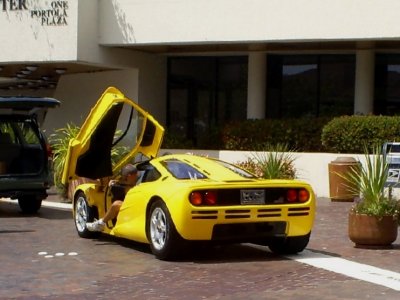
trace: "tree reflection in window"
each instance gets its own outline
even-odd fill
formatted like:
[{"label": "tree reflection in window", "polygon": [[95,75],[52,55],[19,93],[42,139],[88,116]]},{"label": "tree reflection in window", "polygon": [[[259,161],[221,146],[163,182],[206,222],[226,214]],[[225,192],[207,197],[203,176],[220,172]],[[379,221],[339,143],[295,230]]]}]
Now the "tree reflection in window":
[{"label": "tree reflection in window", "polygon": [[162,162],[163,165],[175,178],[180,179],[194,179],[192,180],[201,179],[205,179],[208,177],[202,173],[198,170],[184,162],[176,159],[170,159]]}]

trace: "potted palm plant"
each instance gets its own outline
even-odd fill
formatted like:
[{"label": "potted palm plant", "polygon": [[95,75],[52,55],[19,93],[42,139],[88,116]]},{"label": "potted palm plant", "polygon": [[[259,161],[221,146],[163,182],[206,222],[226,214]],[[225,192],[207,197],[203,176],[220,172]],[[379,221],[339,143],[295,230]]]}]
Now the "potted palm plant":
[{"label": "potted palm plant", "polygon": [[347,181],[348,187],[353,189],[354,193],[359,194],[349,212],[348,227],[348,232],[350,240],[355,243],[355,247],[386,247],[391,245],[397,238],[399,211],[399,202],[395,200],[389,188],[385,187],[388,177],[388,165],[379,146],[374,146],[372,155],[369,155],[367,149],[365,151],[365,163],[359,169],[351,169],[348,173],[340,175]]}]

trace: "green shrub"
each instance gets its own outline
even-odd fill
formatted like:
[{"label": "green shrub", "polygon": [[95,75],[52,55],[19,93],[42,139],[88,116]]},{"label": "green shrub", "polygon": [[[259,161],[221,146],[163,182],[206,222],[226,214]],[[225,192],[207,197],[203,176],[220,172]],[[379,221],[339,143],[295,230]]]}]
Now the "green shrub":
[{"label": "green shrub", "polygon": [[212,149],[216,150],[219,149],[223,149],[223,145],[221,141],[220,127],[214,127],[207,130],[207,132],[200,134],[197,140],[193,140],[186,138],[186,136],[182,134],[172,133],[167,129],[165,132],[163,142],[161,148],[170,149]]},{"label": "green shrub", "polygon": [[364,145],[371,151],[375,145],[382,145],[388,141],[394,142],[400,140],[400,117],[382,116],[344,116],[342,117],[334,118],[324,126],[321,137],[321,141],[325,151],[336,153],[364,153]]},{"label": "green shrub", "polygon": [[247,160],[245,161],[241,161],[235,162],[235,166],[236,165],[245,170],[251,173],[260,178],[263,178],[263,174],[262,170],[260,166],[256,161],[251,158],[247,158]]},{"label": "green shrub", "polygon": [[194,149],[193,142],[182,135],[171,133],[170,131],[166,130],[164,134],[163,141],[161,147],[161,148],[168,149]]},{"label": "green shrub", "polygon": [[291,149],[295,149],[301,152],[318,152],[322,151],[322,145],[320,139],[323,127],[331,118],[304,118],[302,119],[271,119],[249,120],[227,124],[222,130],[221,136],[223,145],[223,149],[230,150],[257,151],[263,150],[264,144],[285,144]]}]

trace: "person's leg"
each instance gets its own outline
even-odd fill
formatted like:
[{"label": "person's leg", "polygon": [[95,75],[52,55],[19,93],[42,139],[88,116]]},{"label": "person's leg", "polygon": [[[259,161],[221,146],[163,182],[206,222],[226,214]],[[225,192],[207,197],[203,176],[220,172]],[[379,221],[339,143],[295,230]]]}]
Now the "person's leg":
[{"label": "person's leg", "polygon": [[118,214],[123,201],[117,200],[112,203],[112,204],[110,208],[106,213],[104,217],[91,223],[87,223],[86,226],[89,231],[95,231],[93,232],[99,231],[99,232],[103,231],[105,227],[107,222],[115,218]]},{"label": "person's leg", "polygon": [[118,214],[121,206],[123,202],[124,201],[118,200],[117,200],[113,202],[110,208],[106,213],[104,217],[102,219],[104,223],[106,223],[111,220],[117,217]]}]

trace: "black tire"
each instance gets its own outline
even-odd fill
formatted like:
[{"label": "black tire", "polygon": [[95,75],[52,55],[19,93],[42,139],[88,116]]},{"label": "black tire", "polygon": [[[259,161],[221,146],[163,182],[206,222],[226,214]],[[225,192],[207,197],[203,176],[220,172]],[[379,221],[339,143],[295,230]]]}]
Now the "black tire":
[{"label": "black tire", "polygon": [[38,212],[41,207],[42,201],[42,199],[38,198],[35,196],[23,196],[19,198],[18,199],[18,203],[20,208],[23,213],[28,214],[34,214]]},{"label": "black tire", "polygon": [[74,206],[74,216],[75,226],[79,236],[83,238],[92,238],[98,236],[99,234],[98,232],[94,232],[88,231],[86,227],[86,223],[93,222],[97,214],[94,208],[89,206],[87,200],[86,196],[83,192],[79,192],[75,197]]},{"label": "black tire", "polygon": [[147,219],[147,235],[152,253],[160,260],[169,260],[180,256],[184,247],[184,241],[178,233],[172,220],[169,212],[164,202],[159,200],[152,204]]},{"label": "black tire", "polygon": [[282,238],[277,239],[268,245],[269,249],[274,253],[279,254],[295,254],[301,252],[305,249],[308,244],[310,237],[310,232],[309,234],[302,236],[301,236]]}]

